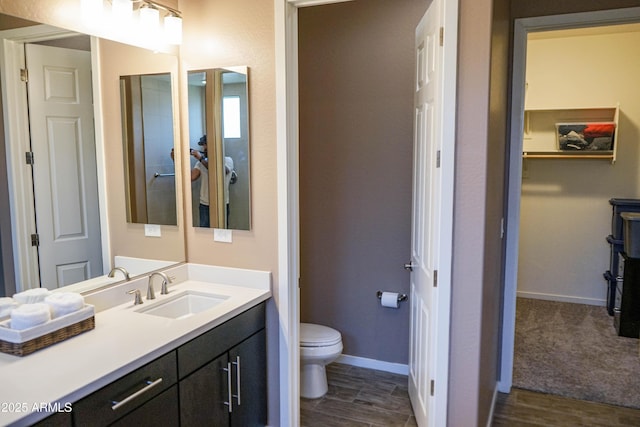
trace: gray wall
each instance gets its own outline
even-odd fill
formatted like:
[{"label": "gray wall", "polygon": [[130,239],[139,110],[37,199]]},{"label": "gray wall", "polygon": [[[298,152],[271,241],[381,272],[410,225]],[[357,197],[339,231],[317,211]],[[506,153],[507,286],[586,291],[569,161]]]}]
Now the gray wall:
[{"label": "gray wall", "polygon": [[343,333],[344,354],[403,364],[408,363],[409,304],[405,303],[398,309],[382,308],[376,296],[377,289],[409,293],[409,276],[401,266],[410,259],[412,148],[413,123],[414,35],[416,25],[426,9],[427,0],[366,0],[299,9],[300,125],[301,321],[329,325]]},{"label": "gray wall", "polygon": [[509,15],[509,0],[460,0],[459,9],[456,152],[452,302],[448,426],[487,426],[498,375],[502,260],[502,240],[499,233],[504,203],[505,153],[507,106],[508,101]]},{"label": "gray wall", "polygon": [[504,206],[506,170],[504,162],[507,129],[511,49],[510,28],[515,18],[636,6],[640,6],[639,0],[612,0],[605,3],[598,0],[574,0],[561,2],[554,0],[460,0],[459,9],[458,95],[456,150],[456,174],[455,195],[452,310],[448,424],[458,426],[483,426],[487,424],[497,380],[500,343],[498,339],[502,292],[502,241],[499,237],[499,225]]}]

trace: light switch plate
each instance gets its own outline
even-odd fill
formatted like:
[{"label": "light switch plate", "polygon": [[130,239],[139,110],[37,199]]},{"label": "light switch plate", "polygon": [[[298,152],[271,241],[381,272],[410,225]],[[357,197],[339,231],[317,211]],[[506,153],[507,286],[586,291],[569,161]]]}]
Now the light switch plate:
[{"label": "light switch plate", "polygon": [[145,224],[145,236],[150,237],[161,237],[161,227],[160,225],[152,224]]},{"label": "light switch plate", "polygon": [[226,229],[220,229],[214,228],[214,241],[230,243],[232,242],[232,230]]}]

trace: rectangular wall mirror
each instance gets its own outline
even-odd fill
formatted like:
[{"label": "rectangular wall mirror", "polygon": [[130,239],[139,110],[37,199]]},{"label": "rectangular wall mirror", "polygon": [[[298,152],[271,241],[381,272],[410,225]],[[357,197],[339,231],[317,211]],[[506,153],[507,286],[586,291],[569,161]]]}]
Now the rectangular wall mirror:
[{"label": "rectangular wall mirror", "polygon": [[[122,281],[122,273],[110,279],[106,274],[115,266],[126,268],[132,277],[185,260],[184,237],[180,230],[175,230],[171,244],[153,246],[153,251],[141,246],[142,233],[127,227],[124,216],[125,187],[122,183],[123,175],[118,79],[119,75],[172,70],[171,76],[177,76],[177,57],[40,24],[0,13],[0,38],[4,51],[0,75],[3,84],[2,105],[4,131],[0,138],[0,159],[0,167],[0,296],[11,295],[18,291],[40,286],[52,289],[74,284],[82,292]],[[163,126],[173,140],[175,119],[169,105],[169,118]],[[19,71],[24,68],[33,68],[30,86],[21,81]],[[33,153],[33,166],[25,165],[25,153]],[[173,168],[168,149],[163,148],[161,154]],[[175,185],[170,177],[174,212],[176,204]],[[35,87],[44,82],[54,84],[49,88]],[[42,93],[53,95],[43,99]]]},{"label": "rectangular wall mirror", "polygon": [[194,226],[228,229],[249,230],[251,221],[249,113],[248,96],[248,67],[233,67],[188,71],[188,90],[191,181],[192,179],[192,218]]},{"label": "rectangular wall mirror", "polygon": [[125,169],[125,195],[127,203],[127,221],[131,223],[170,225],[177,225],[176,184],[174,163],[170,155],[174,147],[173,113],[172,104],[172,84],[170,72],[161,74],[129,75],[120,77],[123,146]]}]

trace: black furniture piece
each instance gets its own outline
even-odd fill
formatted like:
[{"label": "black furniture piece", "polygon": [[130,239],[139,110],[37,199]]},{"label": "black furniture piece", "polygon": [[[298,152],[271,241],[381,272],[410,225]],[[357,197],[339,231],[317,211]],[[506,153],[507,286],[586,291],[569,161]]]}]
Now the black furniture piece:
[{"label": "black furniture piece", "polygon": [[610,262],[609,269],[603,275],[607,283],[607,311],[609,315],[614,316],[614,311],[616,296],[617,283],[622,280],[622,276],[618,274],[621,254],[624,249],[624,222],[620,214],[623,212],[640,212],[640,199],[633,199],[613,198],[608,201],[612,207],[612,215],[611,234],[605,238],[610,245]]},{"label": "black furniture piece", "polygon": [[622,280],[617,281],[614,311],[614,325],[619,336],[635,338],[639,338],[640,334],[640,259],[627,257],[627,255],[622,251],[620,261],[619,270]]}]

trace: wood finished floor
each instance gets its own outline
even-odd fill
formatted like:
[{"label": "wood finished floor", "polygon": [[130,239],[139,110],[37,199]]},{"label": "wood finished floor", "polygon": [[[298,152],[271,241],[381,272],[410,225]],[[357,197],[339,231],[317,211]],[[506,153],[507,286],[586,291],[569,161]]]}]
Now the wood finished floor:
[{"label": "wood finished floor", "polygon": [[411,407],[408,394],[408,383],[407,376],[335,363],[327,365],[328,392],[324,397],[317,399],[301,399],[301,427],[393,427],[417,426]]},{"label": "wood finished floor", "polygon": [[[341,364],[333,363],[327,367],[329,390],[324,397],[317,399],[301,399],[301,427],[397,427],[417,426],[408,396],[406,376]],[[565,427],[623,427],[640,426],[640,410],[566,398],[558,396],[518,389],[513,389],[510,394],[499,394],[494,413],[493,427],[550,427],[554,426]]]},{"label": "wood finished floor", "polygon": [[512,389],[511,394],[499,394],[494,413],[493,427],[509,426],[520,427],[560,426],[575,427],[579,426],[602,427],[640,426],[640,410],[574,399],[519,389]]}]

